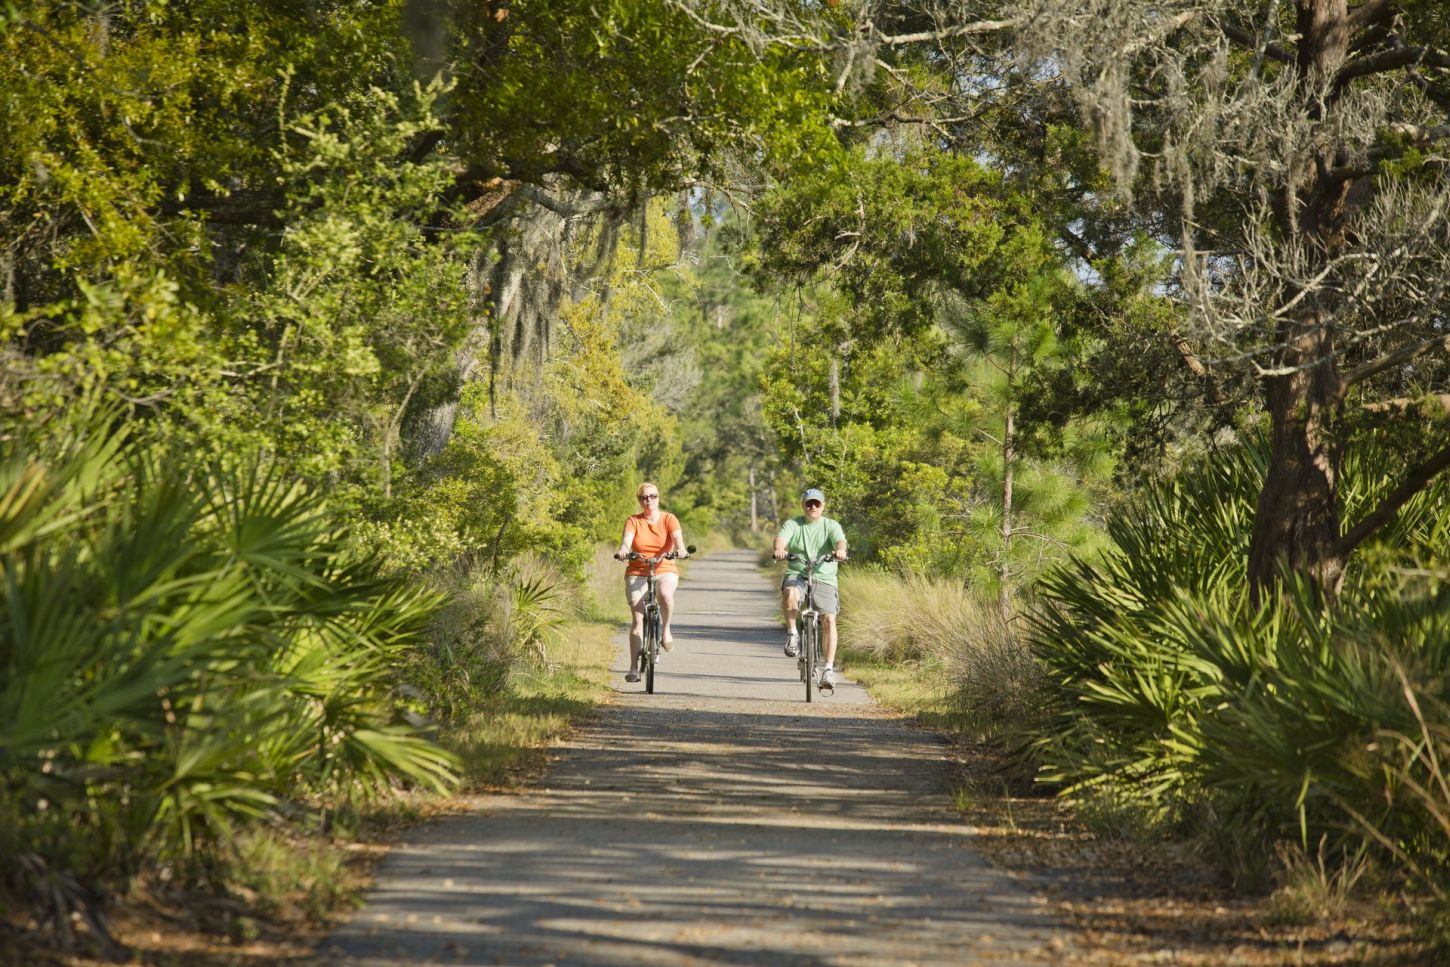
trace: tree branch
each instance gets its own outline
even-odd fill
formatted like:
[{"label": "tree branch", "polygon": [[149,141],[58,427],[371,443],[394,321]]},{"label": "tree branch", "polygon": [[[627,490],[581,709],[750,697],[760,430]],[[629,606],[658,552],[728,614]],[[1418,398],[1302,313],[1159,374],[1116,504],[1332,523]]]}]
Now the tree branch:
[{"label": "tree branch", "polygon": [[1361,405],[1362,410],[1375,413],[1392,413],[1402,416],[1417,408],[1424,403],[1433,402],[1450,413],[1450,394],[1433,394],[1419,397],[1403,397]]},{"label": "tree branch", "polygon": [[[1330,168],[1320,177],[1323,185],[1330,186],[1375,174],[1385,161],[1404,157],[1403,145],[1383,145],[1370,150],[1367,154],[1367,162],[1342,165]],[[1399,123],[1386,126],[1386,132],[1408,138],[1413,147],[1424,148],[1450,138],[1450,125],[1440,125],[1432,128],[1406,123]]]},{"label": "tree branch", "polygon": [[1407,362],[1432,351],[1450,352],[1450,335],[1430,338],[1416,344],[1408,346],[1366,363],[1350,371],[1345,377],[1345,386],[1355,384],[1386,370]]},{"label": "tree branch", "polygon": [[1342,87],[1355,78],[1388,71],[1425,65],[1450,69],[1450,55],[1444,51],[1426,46],[1410,47],[1406,46],[1352,59],[1341,68],[1335,79],[1335,87]]},{"label": "tree branch", "polygon": [[[1226,38],[1241,46],[1254,51],[1259,51],[1259,40],[1253,33],[1227,21],[1219,21],[1219,28]],[[1270,42],[1264,45],[1262,49],[1264,54],[1286,64],[1294,64],[1296,59],[1293,53],[1278,44]]]},{"label": "tree branch", "polygon": [[558,197],[532,184],[520,184],[514,192],[521,197],[565,218],[572,218],[601,213],[617,207],[618,203],[602,196],[587,197],[577,202],[571,202]]},{"label": "tree branch", "polygon": [[1450,445],[1447,446],[1410,472],[1398,487],[1381,501],[1379,505],[1348,532],[1334,545],[1333,554],[1342,558],[1355,550],[1361,543],[1393,517],[1403,505],[1430,483],[1435,476],[1450,466]]},{"label": "tree branch", "polygon": [[1019,25],[1022,18],[1012,18],[1007,20],[993,21],[981,21],[941,30],[879,37],[879,43],[883,46],[892,47],[932,41],[941,41],[952,38],[1006,30]]},{"label": "tree branch", "polygon": [[1450,138],[1450,124],[1427,127],[1410,123],[1402,122],[1386,126],[1389,132],[1409,138],[1416,147],[1426,146],[1432,143]]},{"label": "tree branch", "polygon": [[964,123],[975,119],[975,115],[965,115],[941,118],[914,116],[893,112],[889,112],[871,118],[851,119],[832,117],[829,122],[833,129],[855,128],[891,124],[918,124],[927,125],[942,131],[944,125]]},{"label": "tree branch", "polygon": [[1368,1],[1350,11],[1347,18],[1348,28],[1352,31],[1360,30],[1386,20],[1392,12],[1393,0],[1366,0]]}]

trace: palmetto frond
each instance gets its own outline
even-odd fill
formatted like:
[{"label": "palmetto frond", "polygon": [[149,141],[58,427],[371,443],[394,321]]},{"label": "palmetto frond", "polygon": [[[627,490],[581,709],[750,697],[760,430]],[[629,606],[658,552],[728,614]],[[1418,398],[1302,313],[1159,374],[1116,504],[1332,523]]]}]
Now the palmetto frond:
[{"label": "palmetto frond", "polygon": [[[394,723],[388,698],[400,652],[420,635],[438,604],[437,596],[377,577],[374,564],[349,552],[345,533],[326,517],[322,501],[263,461],[195,473],[187,462],[96,428],[63,447],[30,454],[15,448],[0,454],[0,789],[14,815],[38,817],[44,799],[47,826],[35,826],[32,849],[48,869],[69,863],[78,882],[90,885],[159,857],[185,859],[228,841],[236,827],[266,814],[286,799],[376,794],[397,782],[441,788],[454,780],[454,759],[413,730]],[[94,845],[77,853],[77,839]]]}]

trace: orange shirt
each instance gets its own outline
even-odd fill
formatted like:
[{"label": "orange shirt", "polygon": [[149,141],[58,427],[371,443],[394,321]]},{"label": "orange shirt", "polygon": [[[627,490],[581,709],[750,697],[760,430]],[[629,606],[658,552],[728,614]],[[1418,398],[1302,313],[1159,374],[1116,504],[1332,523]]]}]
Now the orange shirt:
[{"label": "orange shirt", "polygon": [[[682,529],[679,521],[673,514],[661,511],[655,523],[650,523],[643,514],[632,515],[626,520],[625,531],[635,535],[630,549],[646,557],[653,557],[673,549],[673,533]],[[627,573],[633,575],[647,575],[650,567],[643,561],[633,560],[628,562]],[[655,569],[655,574],[678,573],[674,560],[663,560]]]}]

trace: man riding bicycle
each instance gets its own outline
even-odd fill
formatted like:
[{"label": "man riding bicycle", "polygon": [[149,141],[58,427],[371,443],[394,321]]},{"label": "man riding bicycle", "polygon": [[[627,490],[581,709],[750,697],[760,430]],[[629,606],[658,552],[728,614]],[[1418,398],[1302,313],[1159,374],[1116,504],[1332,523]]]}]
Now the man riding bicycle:
[{"label": "man riding bicycle", "polygon": [[[835,520],[824,516],[825,498],[821,489],[809,488],[802,494],[803,514],[784,522],[774,542],[773,557],[783,561],[793,554],[800,559],[789,564],[781,585],[783,610],[788,634],[784,651],[789,658],[799,654],[798,620],[801,600],[805,589],[807,562],[823,555],[831,547],[837,562],[847,559],[847,542],[841,525]],[[837,644],[836,615],[839,610],[836,562],[830,562],[817,569],[814,603],[820,614],[825,664],[821,677],[821,686],[831,688],[835,686],[834,659]]]}]

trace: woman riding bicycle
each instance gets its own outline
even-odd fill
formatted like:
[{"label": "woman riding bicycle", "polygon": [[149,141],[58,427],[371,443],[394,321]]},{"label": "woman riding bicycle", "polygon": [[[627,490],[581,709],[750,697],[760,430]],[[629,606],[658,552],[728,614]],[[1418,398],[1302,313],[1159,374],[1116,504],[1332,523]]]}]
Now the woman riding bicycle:
[{"label": "woman riding bicycle", "polygon": [[[833,549],[837,561],[847,560],[847,543],[843,529],[838,522],[824,515],[825,499],[822,490],[810,487],[802,495],[803,515],[784,521],[774,542],[773,555],[776,560],[785,560],[791,554],[797,555],[801,561],[790,564],[781,584],[782,606],[788,632],[784,650],[788,658],[798,655],[797,625],[801,599],[805,586],[807,562]],[[831,562],[816,571],[815,605],[820,615],[825,666],[821,678],[822,687],[835,687],[834,659],[837,641],[836,615],[839,610],[839,598],[837,590],[836,563]]]},{"label": "woman riding bicycle", "polygon": [[[613,556],[620,561],[633,551],[645,558],[657,557],[673,550],[679,559],[688,556],[680,523],[676,517],[660,508],[659,487],[646,481],[637,488],[637,498],[642,510],[626,519],[619,549]],[[651,566],[644,560],[630,560],[626,573],[626,595],[632,614],[630,637],[630,668],[625,677],[627,682],[639,682],[639,663],[643,642],[646,591]],[[655,570],[657,595],[662,627],[662,644],[665,651],[672,651],[673,643],[670,625],[674,594],[679,578],[678,570],[673,560],[666,559],[659,562]]]}]

